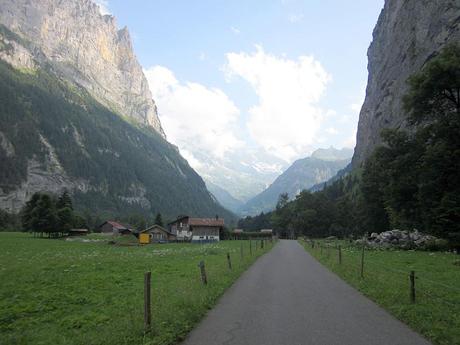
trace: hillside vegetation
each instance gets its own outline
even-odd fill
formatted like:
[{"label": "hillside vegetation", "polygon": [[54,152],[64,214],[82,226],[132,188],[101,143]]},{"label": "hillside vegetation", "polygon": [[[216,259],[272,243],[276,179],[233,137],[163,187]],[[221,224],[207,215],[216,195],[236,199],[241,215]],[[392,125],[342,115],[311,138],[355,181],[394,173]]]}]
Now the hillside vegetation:
[{"label": "hillside vegetation", "polygon": [[[108,215],[125,215],[133,213],[152,214],[159,212],[171,219],[180,214],[190,214],[196,216],[220,216],[230,221],[234,216],[218,204],[210,194],[201,178],[180,155],[177,148],[167,142],[153,128],[132,124],[101,105],[85,92],[60,80],[45,69],[19,71],[0,61],[0,116],[1,140],[0,159],[2,166],[0,170],[0,187],[5,194],[14,191],[29,180],[34,172],[38,170],[38,179],[51,169],[54,180],[62,178],[64,185],[70,181],[75,206],[77,210]],[[46,191],[47,185],[42,185],[42,190]]]}]

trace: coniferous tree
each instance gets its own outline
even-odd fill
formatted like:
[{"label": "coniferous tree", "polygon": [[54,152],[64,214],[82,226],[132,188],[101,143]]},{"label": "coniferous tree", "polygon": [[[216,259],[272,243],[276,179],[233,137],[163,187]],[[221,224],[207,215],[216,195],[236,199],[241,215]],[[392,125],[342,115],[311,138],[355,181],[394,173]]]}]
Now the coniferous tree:
[{"label": "coniferous tree", "polygon": [[157,215],[156,215],[154,223],[157,225],[161,226],[162,228],[164,225],[164,223],[163,222],[161,213],[157,213]]}]

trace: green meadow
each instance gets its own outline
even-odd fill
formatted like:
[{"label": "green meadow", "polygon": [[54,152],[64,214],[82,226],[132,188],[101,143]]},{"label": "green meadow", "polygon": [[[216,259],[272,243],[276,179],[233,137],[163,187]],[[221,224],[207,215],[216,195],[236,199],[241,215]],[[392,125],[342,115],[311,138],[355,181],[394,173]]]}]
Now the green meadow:
[{"label": "green meadow", "polygon": [[[226,289],[259,257],[272,248],[269,243],[263,250],[252,241],[252,256],[249,252],[249,241],[225,241],[214,244],[163,244],[140,246],[110,245],[105,237],[93,236],[71,240],[55,240],[35,238],[31,234],[17,233],[0,233],[0,344],[78,344],[85,345],[108,344],[174,344],[182,339],[216,302]],[[143,317],[144,275],[148,271],[152,271],[152,328],[150,332],[144,333]],[[198,264],[202,259],[205,263],[209,285],[202,285]],[[228,268],[227,253],[230,253],[233,269]],[[243,246],[243,259],[241,259],[241,246]]]},{"label": "green meadow", "polygon": [[[299,241],[310,254],[344,280],[383,307],[392,314],[429,339],[435,344],[444,345],[460,345],[460,256],[451,253],[439,252],[392,250],[379,250],[365,249],[364,254],[364,263],[363,278],[361,278],[361,265],[362,247],[353,245],[344,241],[337,241],[329,242],[322,240],[314,240],[314,249],[309,241]],[[415,303],[411,303],[410,292],[410,280],[409,276],[411,271],[415,271]],[[339,264],[339,256],[338,245],[341,245],[342,262]]]}]

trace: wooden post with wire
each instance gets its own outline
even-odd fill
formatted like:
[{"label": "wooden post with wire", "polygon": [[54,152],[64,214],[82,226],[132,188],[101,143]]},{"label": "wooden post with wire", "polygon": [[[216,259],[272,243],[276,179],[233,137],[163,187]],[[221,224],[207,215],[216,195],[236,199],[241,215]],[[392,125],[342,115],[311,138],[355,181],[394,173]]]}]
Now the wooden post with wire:
[{"label": "wooden post with wire", "polygon": [[365,239],[363,236],[362,248],[361,261],[361,265],[360,274],[361,278],[364,278],[364,262],[365,246]]},{"label": "wooden post with wire", "polygon": [[151,329],[151,272],[149,271],[144,274],[144,329],[145,333],[149,332]]},{"label": "wooden post with wire", "polygon": [[341,266],[342,263],[342,254],[341,245],[339,245],[338,248],[338,261]]},{"label": "wooden post with wire", "polygon": [[231,260],[230,253],[227,253],[227,258],[228,266],[229,270],[232,270],[232,265]]},{"label": "wooden post with wire", "polygon": [[416,300],[415,291],[415,271],[411,271],[410,274],[410,297],[411,303],[413,303],[414,304]]},{"label": "wooden post with wire", "polygon": [[205,264],[204,261],[200,261],[199,265],[198,265],[200,269],[201,276],[201,280],[203,284],[203,285],[207,285],[208,281],[207,282],[207,277],[205,268]]}]

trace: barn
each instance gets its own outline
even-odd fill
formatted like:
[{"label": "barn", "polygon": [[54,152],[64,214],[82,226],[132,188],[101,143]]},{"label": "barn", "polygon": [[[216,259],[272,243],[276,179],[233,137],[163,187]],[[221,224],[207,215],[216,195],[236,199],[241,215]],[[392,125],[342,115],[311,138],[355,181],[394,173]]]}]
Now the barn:
[{"label": "barn", "polygon": [[128,227],[120,223],[113,221],[107,221],[105,222],[99,226],[100,232],[105,234],[120,235],[124,235],[131,234],[133,231]]}]

